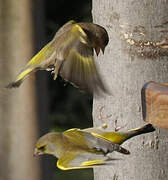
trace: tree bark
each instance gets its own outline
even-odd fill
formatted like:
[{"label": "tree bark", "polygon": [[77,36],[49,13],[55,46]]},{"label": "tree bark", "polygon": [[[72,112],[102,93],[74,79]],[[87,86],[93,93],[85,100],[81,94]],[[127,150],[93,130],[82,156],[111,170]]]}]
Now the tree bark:
[{"label": "tree bark", "polygon": [[[104,114],[112,114],[112,118],[105,120],[108,125],[109,130],[114,130],[114,120],[117,120],[119,126],[127,125],[125,129],[135,128],[144,124],[141,113],[141,89],[144,84],[149,81],[164,82],[168,81],[168,74],[167,47],[163,44],[167,42],[167,35],[168,0],[158,0],[130,0],[126,1],[108,0],[104,1],[100,0],[93,0],[93,22],[103,26],[107,29],[110,39],[109,45],[107,47],[104,55],[100,55],[97,62],[104,81],[106,82],[112,94],[113,95],[98,99],[94,98],[93,107],[94,125],[97,126],[101,123],[98,119],[98,108],[105,105]],[[111,166],[94,169],[95,180],[103,179],[128,180],[132,179],[139,180],[155,180],[168,179],[167,166],[168,168],[168,162],[167,158],[168,154],[167,147],[168,143],[167,139],[168,131],[161,129],[157,129],[155,133],[148,134],[139,136],[129,140],[123,145],[131,151],[131,155],[127,156],[116,154],[112,155],[123,159],[118,161],[114,161],[113,165]]]},{"label": "tree bark", "polygon": [[17,74],[26,63],[30,59],[32,55],[33,46],[32,35],[32,18],[31,16],[32,12],[31,1],[27,0],[21,0],[17,1],[9,0],[0,0],[0,89],[0,134],[0,142],[1,146],[0,151],[0,179],[5,180],[27,180],[25,179],[38,180],[39,178],[39,171],[38,160],[33,157],[33,150],[36,138],[37,129],[36,122],[35,90],[33,77],[28,79],[20,88],[16,89],[5,89],[4,87],[11,81],[15,79]]}]

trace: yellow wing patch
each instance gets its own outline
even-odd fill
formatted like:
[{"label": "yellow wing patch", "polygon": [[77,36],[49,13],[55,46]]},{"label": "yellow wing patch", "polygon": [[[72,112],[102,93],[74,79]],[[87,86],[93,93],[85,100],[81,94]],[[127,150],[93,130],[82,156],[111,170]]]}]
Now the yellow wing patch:
[{"label": "yellow wing patch", "polygon": [[69,59],[72,59],[73,63],[74,66],[75,64],[76,68],[73,68],[77,71],[79,72],[77,73],[81,73],[88,76],[89,75],[94,75],[92,74],[96,73],[96,65],[95,67],[93,57],[92,55],[85,57],[83,56],[75,50],[72,50],[69,55]]},{"label": "yellow wing patch", "polygon": [[[63,170],[66,170],[73,169],[73,167],[70,168],[68,164],[76,157],[76,154],[70,153],[66,154],[63,154],[62,157],[59,158],[57,162],[57,167]],[[75,167],[74,168],[75,170]]]},{"label": "yellow wing patch", "polygon": [[86,40],[85,40],[87,37],[87,35],[79,25],[76,24],[72,26],[71,33],[73,33],[75,35],[76,33],[76,37],[79,38],[79,39],[82,43],[87,44]]},{"label": "yellow wing patch", "polygon": [[[98,165],[102,165],[106,164],[106,159],[98,159],[88,160],[88,157],[86,157],[90,154],[86,154],[86,156],[83,156],[82,152],[77,154],[74,154],[69,152],[64,154],[63,153],[62,157],[59,158],[57,162],[57,167],[63,170],[80,169],[88,168],[92,168],[94,166]],[[90,153],[91,157],[95,155]],[[82,156],[82,160],[81,158]]]},{"label": "yellow wing patch", "polygon": [[16,82],[24,79],[32,70],[32,68],[29,68],[25,70],[19,74],[16,80]]},{"label": "yellow wing patch", "polygon": [[125,134],[115,132],[106,132],[102,134],[101,135],[96,133],[92,133],[92,135],[93,135],[100,138],[110,141],[114,143],[119,144],[123,143],[127,138],[127,137],[123,135]]},{"label": "yellow wing patch", "polygon": [[40,65],[41,62],[53,52],[53,48],[51,48],[50,43],[48,44],[42,49],[30,60],[26,66],[27,69],[23,70],[17,77],[16,82],[22,80],[32,71],[34,67]]},{"label": "yellow wing patch", "polygon": [[46,60],[46,56],[47,57],[53,53],[54,49],[55,48],[51,47],[51,42],[49,43],[43,48],[30,60],[26,66],[34,66],[39,65],[45,58]]},{"label": "yellow wing patch", "polygon": [[81,165],[82,166],[90,166],[103,164],[106,162],[104,160],[100,160],[96,159],[98,160],[92,160],[83,162]]},{"label": "yellow wing patch", "polygon": [[64,132],[63,135],[68,138],[69,141],[74,144],[78,144],[78,146],[80,146],[84,148],[87,148],[88,146],[84,136],[84,132],[79,131],[79,129],[75,128],[71,129],[70,129]]},{"label": "yellow wing patch", "polygon": [[83,31],[83,29],[78,25],[76,24],[72,26],[72,30],[71,31],[75,33],[79,32],[85,37],[87,37],[86,33]]}]

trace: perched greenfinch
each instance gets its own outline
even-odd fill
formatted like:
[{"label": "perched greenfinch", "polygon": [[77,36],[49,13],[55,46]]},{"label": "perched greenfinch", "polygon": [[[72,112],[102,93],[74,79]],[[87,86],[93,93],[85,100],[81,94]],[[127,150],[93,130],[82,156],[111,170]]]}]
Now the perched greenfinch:
[{"label": "perched greenfinch", "polygon": [[84,130],[78,129],[71,129],[66,131],[62,133],[49,133],[41,137],[37,142],[35,148],[34,155],[50,154],[56,156],[58,159],[57,164],[58,168],[64,170],[77,169],[86,168],[90,168],[99,165],[107,165],[110,161],[114,160],[107,155],[115,151],[125,154],[130,154],[130,152],[124,148],[120,146],[123,142],[132,137],[137,135],[154,131],[154,127],[150,124],[149,124],[139,128],[130,130],[126,132],[105,132],[104,127],[92,128],[82,129]]},{"label": "perched greenfinch", "polygon": [[45,46],[29,61],[25,67],[19,74],[14,82],[12,82],[6,86],[8,88],[19,87],[26,77],[32,73],[38,70],[46,70],[54,72],[54,80],[56,79],[58,74],[66,81],[70,82],[74,85],[82,89],[97,93],[101,91],[108,92],[104,85],[101,79],[95,64],[94,59],[94,49],[97,55],[98,55],[101,49],[104,54],[104,49],[108,43],[109,39],[107,32],[102,26],[96,24],[90,23],[77,23],[72,20],[62,26],[55,35],[52,41],[51,41]]},{"label": "perched greenfinch", "polygon": [[58,168],[63,169],[61,170],[79,169],[92,167],[96,165],[103,165],[110,161],[111,159],[106,155],[111,152],[116,151],[125,154],[130,154],[129,151],[119,145],[112,142],[108,140],[94,136],[90,133],[76,128],[74,128],[61,133],[52,132],[45,135],[40,138],[37,142],[35,148],[34,155],[37,155],[48,154],[56,156],[58,159],[57,164]]}]

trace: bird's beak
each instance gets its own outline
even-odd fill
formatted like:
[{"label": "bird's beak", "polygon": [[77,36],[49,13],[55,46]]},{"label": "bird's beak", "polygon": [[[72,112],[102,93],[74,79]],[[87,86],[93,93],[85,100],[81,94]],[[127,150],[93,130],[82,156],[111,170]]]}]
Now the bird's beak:
[{"label": "bird's beak", "polygon": [[99,47],[95,47],[95,50],[97,57],[100,51],[100,48]]},{"label": "bird's beak", "polygon": [[104,53],[105,47],[103,47],[101,48],[103,55]]},{"label": "bird's beak", "polygon": [[38,156],[43,154],[43,152],[42,152],[36,148],[35,149],[33,155],[34,156]]}]

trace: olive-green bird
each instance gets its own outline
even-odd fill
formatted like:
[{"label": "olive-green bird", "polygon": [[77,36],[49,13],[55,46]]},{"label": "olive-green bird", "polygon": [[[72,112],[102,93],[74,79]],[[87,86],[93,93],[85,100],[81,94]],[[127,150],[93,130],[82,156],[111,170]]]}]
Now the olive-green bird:
[{"label": "olive-green bird", "polygon": [[38,70],[46,70],[54,72],[54,80],[56,79],[58,74],[65,80],[70,82],[81,89],[87,90],[98,93],[100,91],[107,92],[103,82],[102,81],[98,72],[94,60],[93,53],[95,49],[97,56],[101,49],[104,54],[104,49],[108,43],[109,39],[107,32],[104,28],[99,25],[91,23],[76,23],[75,21],[71,20],[61,27],[55,35],[52,41],[51,41],[34,56],[27,64],[24,69],[20,72],[15,81],[11,83],[6,86],[8,88],[19,87],[26,77],[32,73]]},{"label": "olive-green bird", "polygon": [[68,130],[63,133],[49,133],[43,136],[37,141],[35,150],[34,154],[37,155],[46,154],[50,154],[55,156],[58,158],[57,165],[60,169],[64,170],[75,169],[85,168],[89,168],[93,167],[97,165],[105,165],[114,159],[112,159],[107,156],[108,153],[115,151],[125,154],[129,154],[129,151],[120,146],[123,142],[132,137],[142,134],[151,132],[155,130],[151,124],[148,124],[142,127],[130,130],[126,132],[106,132],[103,127],[96,127],[84,129],[83,130],[77,129],[72,129]]},{"label": "olive-green bird", "polygon": [[112,142],[92,135],[91,133],[83,131],[79,129],[75,128],[76,129],[71,129],[61,133],[52,132],[47,134],[43,136],[37,141],[34,153],[34,155],[37,155],[48,154],[56,156],[58,159],[57,164],[58,168],[64,170],[77,169],[88,168],[92,167],[96,165],[102,165],[107,164],[110,160],[114,160],[108,157],[107,154],[112,152],[115,151],[125,154],[130,154],[128,150],[125,149],[119,145]]}]

